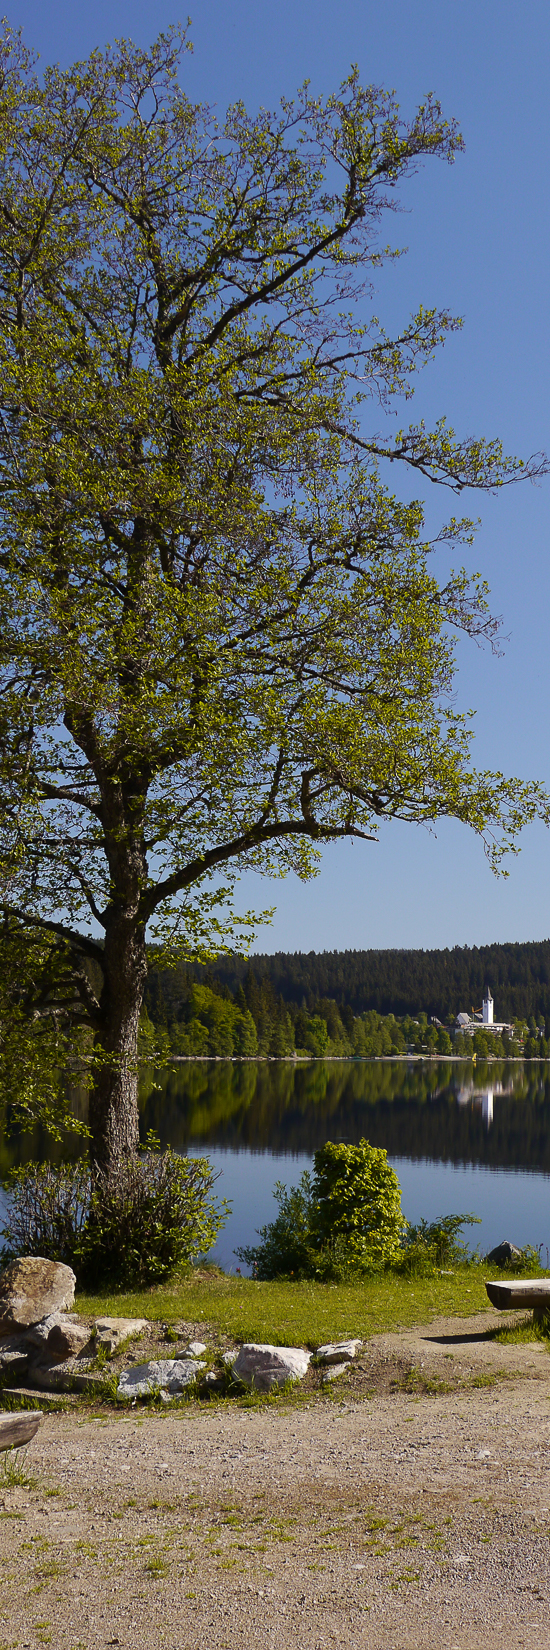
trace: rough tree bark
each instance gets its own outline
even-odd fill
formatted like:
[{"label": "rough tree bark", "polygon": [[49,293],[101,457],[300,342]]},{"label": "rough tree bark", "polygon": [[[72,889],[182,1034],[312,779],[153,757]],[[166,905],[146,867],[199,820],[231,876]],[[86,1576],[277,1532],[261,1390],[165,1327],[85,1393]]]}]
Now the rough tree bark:
[{"label": "rough tree bark", "polygon": [[94,1163],[105,1169],[113,1160],[136,1151],[139,1143],[137,1043],[140,1013],[147,974],[147,963],[144,925],[131,913],[123,911],[114,916],[107,930],[103,963],[104,979],[99,1008],[99,1021],[95,1041],[95,1055],[98,1062],[89,1101],[89,1125],[91,1132],[91,1152]]}]

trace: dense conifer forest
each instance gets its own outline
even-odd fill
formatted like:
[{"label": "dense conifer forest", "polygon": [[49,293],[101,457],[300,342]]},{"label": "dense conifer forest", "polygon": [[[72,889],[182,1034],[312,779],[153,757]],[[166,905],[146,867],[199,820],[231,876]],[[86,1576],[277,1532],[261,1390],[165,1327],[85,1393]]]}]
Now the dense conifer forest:
[{"label": "dense conifer forest", "polygon": [[[496,1019],[516,1023],[519,1044],[493,1044],[495,1053],[547,1054],[544,1032],[550,1023],[550,941],[433,951],[384,950],[256,955],[249,961],[235,956],[223,958],[209,969],[181,966],[172,970],[150,970],[142,1032],[142,1053],[161,1036],[173,1054],[201,1056],[285,1056],[299,1050],[314,1055],[391,1055],[412,1050],[451,1053],[448,1031],[453,1032],[457,1014],[480,1008],[485,988],[492,987]],[[537,1040],[532,1047],[527,1042],[528,1029]],[[453,1038],[452,1052],[465,1052]],[[442,1022],[438,1029],[430,1024],[432,1018]]]},{"label": "dense conifer forest", "polygon": [[[268,981],[284,1002],[312,1011],[319,999],[326,997],[360,1015],[370,1009],[384,1015],[417,1015],[422,1010],[446,1023],[458,1014],[480,1006],[485,987],[490,985],[495,1001],[496,1018],[507,1020],[550,1018],[550,939],[538,942],[499,944],[483,947],[458,947],[442,950],[368,950],[362,951],[256,954],[249,962],[239,957],[221,958],[208,974],[235,994],[251,969],[257,981]],[[189,970],[183,968],[163,975],[163,991],[172,1003],[176,1003]],[[149,1001],[153,1001],[158,974],[150,976]],[[192,970],[196,980],[207,978],[204,970]]]}]

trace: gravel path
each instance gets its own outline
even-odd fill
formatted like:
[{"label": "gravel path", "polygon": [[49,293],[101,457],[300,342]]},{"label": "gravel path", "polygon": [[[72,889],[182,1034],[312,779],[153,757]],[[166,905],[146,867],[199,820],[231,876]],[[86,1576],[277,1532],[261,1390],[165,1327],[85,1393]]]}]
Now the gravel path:
[{"label": "gravel path", "polygon": [[[1,1650],[47,1643],[64,1650],[120,1645],[132,1650],[200,1650],[349,1646],[380,1650],[475,1650],[505,1645],[540,1650],[550,1642],[550,1361],[536,1345],[508,1347],[472,1340],[490,1320],[483,1318],[374,1338],[367,1350],[372,1366],[398,1369],[397,1388],[356,1399],[351,1381],[320,1396],[247,1408],[232,1402],[117,1415],[77,1411],[48,1417],[27,1454],[26,1470],[37,1475],[35,1485],[0,1486]],[[449,1345],[466,1383],[443,1393],[403,1389],[402,1369],[425,1362],[424,1377],[449,1357]],[[489,1385],[470,1384],[477,1355]]]}]

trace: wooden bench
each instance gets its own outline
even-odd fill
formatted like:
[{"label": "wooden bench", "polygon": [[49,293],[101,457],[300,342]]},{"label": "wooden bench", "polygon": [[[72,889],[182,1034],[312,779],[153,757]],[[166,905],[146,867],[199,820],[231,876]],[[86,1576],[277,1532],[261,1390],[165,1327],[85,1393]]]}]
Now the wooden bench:
[{"label": "wooden bench", "polygon": [[43,1420],[43,1413],[39,1411],[15,1411],[0,1414],[0,1452],[25,1445],[35,1436]]},{"label": "wooden bench", "polygon": [[539,1280],[535,1279],[521,1280],[510,1279],[506,1281],[486,1282],[485,1286],[488,1297],[494,1307],[501,1310],[532,1308],[534,1320],[538,1321],[550,1315],[550,1279]]}]

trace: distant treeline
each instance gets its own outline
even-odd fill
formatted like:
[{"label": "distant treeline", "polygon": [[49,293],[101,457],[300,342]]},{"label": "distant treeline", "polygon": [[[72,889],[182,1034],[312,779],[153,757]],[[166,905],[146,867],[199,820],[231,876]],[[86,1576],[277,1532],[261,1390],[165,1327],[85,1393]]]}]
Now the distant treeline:
[{"label": "distant treeline", "polygon": [[375,1010],[379,1015],[416,1016],[421,1011],[448,1024],[458,1013],[480,1008],[484,991],[489,984],[495,1001],[495,1019],[550,1021],[550,940],[538,942],[501,944],[482,947],[458,947],[442,950],[382,950],[257,954],[248,961],[237,957],[220,958],[209,970],[183,968],[150,974],[146,1002],[153,1019],[160,995],[168,1015],[179,1020],[183,1003],[187,1000],[190,978],[227,990],[236,1002],[252,972],[256,981],[271,989],[272,997],[292,1010],[301,1010],[309,1017],[316,1014],[320,1002],[329,1000],[356,1016]]},{"label": "distant treeline", "polygon": [[227,984],[211,977],[199,983],[186,973],[175,975],[157,972],[149,978],[140,1031],[139,1051],[142,1062],[172,1056],[208,1059],[212,1057],[279,1058],[298,1054],[316,1057],[370,1057],[403,1054],[412,1047],[418,1053],[450,1054],[453,1046],[446,1030],[428,1025],[425,1014],[415,1023],[407,1016],[398,1022],[394,1016],[380,1016],[373,1010],[357,1016],[343,1004],[340,1009],[333,999],[319,998],[311,1013],[292,1003],[287,1004],[266,977],[258,981],[250,968],[233,994]]}]

